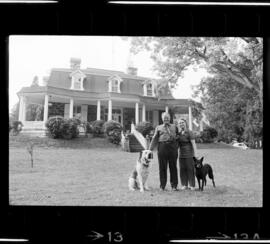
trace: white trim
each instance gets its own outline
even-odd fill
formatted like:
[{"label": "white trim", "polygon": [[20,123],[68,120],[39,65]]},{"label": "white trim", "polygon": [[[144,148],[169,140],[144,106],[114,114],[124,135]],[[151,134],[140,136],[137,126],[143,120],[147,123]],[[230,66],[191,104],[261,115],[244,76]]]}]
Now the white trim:
[{"label": "white trim", "polygon": [[108,80],[108,92],[112,92],[112,87],[111,80]]},{"label": "white trim", "polygon": [[142,106],[142,121],[146,121],[146,106],[144,103]]},{"label": "white trim", "polygon": [[144,82],[143,87],[143,96],[147,96],[147,86]]},{"label": "white trim", "polygon": [[48,119],[48,110],[49,96],[48,94],[45,94],[44,105],[44,112],[43,117],[44,127],[45,129],[45,124]]},{"label": "white trim", "polygon": [[70,98],[70,102],[69,113],[69,118],[73,118],[73,113],[74,99],[72,98]]},{"label": "white trim", "polygon": [[21,120],[22,118],[21,122],[24,123],[26,120],[26,112],[27,108],[26,110],[27,105],[27,103],[26,105],[27,100],[26,96],[23,96],[22,99],[23,102],[21,103],[23,104],[22,109],[22,115]]},{"label": "white trim", "polygon": [[101,103],[99,99],[97,102],[97,120],[100,120],[101,116]]},{"label": "white trim", "polygon": [[[85,77],[86,79],[86,75],[83,72],[79,70],[76,70],[70,74],[71,80],[71,85],[70,89],[75,90],[77,90],[81,91],[85,90],[83,88],[83,81]],[[75,82],[80,82],[80,88],[78,89],[77,88],[75,89],[74,86]],[[78,74],[80,75],[77,78],[81,80],[75,80],[75,74],[79,73]]]},{"label": "white trim", "polygon": [[138,124],[139,122],[139,105],[138,101],[135,105],[135,124]]},{"label": "white trim", "polygon": [[23,102],[23,97],[24,96],[20,95],[19,100],[19,119],[18,117],[19,121],[21,121],[22,123],[23,117],[23,104],[24,100]]},{"label": "white trim", "polygon": [[108,121],[111,120],[112,120],[112,100],[108,100]]},{"label": "white trim", "polygon": [[[112,92],[121,93],[120,86],[123,81],[123,80],[120,76],[116,75],[113,75],[109,77],[108,80],[108,87],[109,85],[108,90],[108,92]],[[112,81],[117,81],[117,91],[112,91]]]},{"label": "white trim", "polygon": [[[148,81],[148,82],[146,81],[143,85],[143,96],[151,97],[155,97],[155,92],[154,85],[155,85],[153,81]],[[148,95],[148,90],[147,86],[149,85],[153,86],[151,87],[152,89],[152,95]]]}]

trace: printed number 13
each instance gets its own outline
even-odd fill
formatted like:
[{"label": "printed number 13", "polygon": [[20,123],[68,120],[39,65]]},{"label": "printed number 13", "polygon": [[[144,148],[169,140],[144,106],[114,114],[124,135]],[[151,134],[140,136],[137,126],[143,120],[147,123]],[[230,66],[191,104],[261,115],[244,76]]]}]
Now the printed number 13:
[{"label": "printed number 13", "polygon": [[123,240],[123,235],[119,232],[108,232],[109,242],[122,242]]}]

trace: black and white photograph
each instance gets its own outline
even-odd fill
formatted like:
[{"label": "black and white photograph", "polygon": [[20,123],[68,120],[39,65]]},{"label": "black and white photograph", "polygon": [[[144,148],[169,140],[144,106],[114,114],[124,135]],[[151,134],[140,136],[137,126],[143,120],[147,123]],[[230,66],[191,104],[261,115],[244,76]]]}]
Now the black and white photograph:
[{"label": "black and white photograph", "polygon": [[8,39],[9,84],[9,205],[14,206],[66,206],[169,207],[263,207],[263,37],[234,37],[120,36],[24,35],[10,35]]}]

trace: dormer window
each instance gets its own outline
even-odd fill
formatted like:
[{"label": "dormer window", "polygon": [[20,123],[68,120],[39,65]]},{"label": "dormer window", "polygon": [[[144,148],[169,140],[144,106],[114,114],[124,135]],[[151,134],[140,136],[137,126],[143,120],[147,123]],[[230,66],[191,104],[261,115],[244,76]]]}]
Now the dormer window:
[{"label": "dormer window", "polygon": [[154,90],[154,86],[153,82],[145,82],[143,86],[144,94],[144,96],[148,96],[153,97],[155,96]]},{"label": "dormer window", "polygon": [[148,83],[150,84],[147,84],[147,96],[153,96],[153,87],[152,83]]},{"label": "dormer window", "polygon": [[119,92],[119,84],[118,80],[112,80],[112,85],[111,83],[112,87],[112,92]]},{"label": "dormer window", "polygon": [[121,77],[120,77],[116,75],[113,76],[108,79],[108,91],[110,92],[114,92],[118,93],[122,92],[120,90],[120,85],[122,81]]},{"label": "dormer window", "polygon": [[79,90],[84,90],[83,85],[83,81],[86,76],[86,75],[81,72],[80,70],[77,70],[75,71],[70,74],[71,78],[71,85],[70,89]]}]

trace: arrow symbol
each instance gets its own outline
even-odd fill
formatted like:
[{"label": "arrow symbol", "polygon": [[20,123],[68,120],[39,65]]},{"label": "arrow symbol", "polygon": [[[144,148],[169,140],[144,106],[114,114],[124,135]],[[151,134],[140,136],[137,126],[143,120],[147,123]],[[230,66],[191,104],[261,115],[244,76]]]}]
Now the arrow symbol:
[{"label": "arrow symbol", "polygon": [[217,233],[222,235],[224,239],[231,239],[231,237],[227,235],[220,232]]},{"label": "arrow symbol", "polygon": [[93,234],[87,236],[90,237],[92,238],[92,240],[96,240],[104,237],[105,236],[95,231],[91,231]]},{"label": "arrow symbol", "polygon": [[223,236],[222,237],[218,236],[212,237],[205,237],[208,239],[213,239],[220,240],[227,239],[231,239],[231,237],[227,235],[220,232],[217,233]]}]

